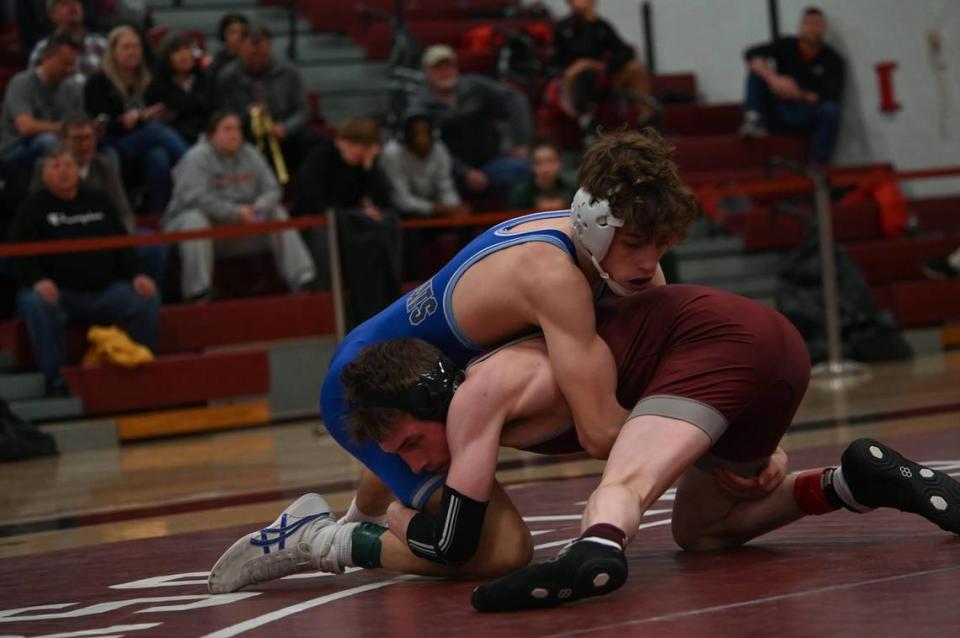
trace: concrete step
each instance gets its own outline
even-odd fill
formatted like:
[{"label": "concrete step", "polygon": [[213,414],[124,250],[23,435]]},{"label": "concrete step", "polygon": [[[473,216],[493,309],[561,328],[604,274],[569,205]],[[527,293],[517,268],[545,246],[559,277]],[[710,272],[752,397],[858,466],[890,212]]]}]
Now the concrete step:
[{"label": "concrete step", "polygon": [[117,448],[119,444],[116,422],[112,419],[82,419],[63,422],[53,422],[40,425],[39,429],[53,436],[61,454],[111,448]]},{"label": "concrete step", "polygon": [[298,64],[305,86],[320,93],[321,97],[343,91],[378,92],[385,92],[388,87],[388,81],[386,77],[386,63],[380,62],[354,61],[331,64],[323,62],[305,62]]},{"label": "concrete step", "polygon": [[[296,39],[297,49],[297,57],[294,63],[354,63],[364,61],[366,57],[365,51],[348,38],[334,34],[318,33],[298,34]],[[284,31],[284,35],[275,35],[273,39],[272,50],[277,59],[286,60],[290,38]]]},{"label": "concrete step", "polygon": [[42,398],[45,392],[45,381],[42,373],[36,372],[32,373],[10,374],[0,375],[0,398],[9,402],[23,400]]},{"label": "concrete step", "polygon": [[706,257],[712,257],[732,255],[739,255],[743,253],[744,245],[742,238],[734,236],[723,236],[712,238],[693,238],[674,249],[676,256],[682,259],[692,259]]},{"label": "concrete step", "polygon": [[[771,306],[775,306],[773,300],[777,284],[777,279],[775,274],[769,274],[748,279],[730,280],[723,281],[712,285],[713,287],[729,292],[758,300]],[[684,283],[698,283],[691,281],[684,281]]]},{"label": "concrete step", "polygon": [[328,122],[337,123],[350,116],[380,116],[386,113],[387,107],[387,96],[381,93],[367,95],[345,94],[337,95],[326,94],[321,96],[321,112]]},{"label": "concrete step", "polygon": [[57,397],[14,401],[10,403],[10,407],[13,412],[22,418],[35,423],[43,421],[60,420],[75,418],[82,416],[84,412],[81,397]]},{"label": "concrete step", "polygon": [[[341,34],[325,32],[311,32],[297,35],[297,44],[298,50],[329,50],[332,57],[357,57],[365,60],[365,51],[357,45],[353,39]],[[273,33],[273,49],[276,54],[285,56],[289,37],[285,31],[280,33]],[[217,53],[222,47],[222,43],[214,37],[205,43],[207,52],[211,54]]]},{"label": "concrete step", "polygon": [[943,337],[943,330],[941,326],[936,327],[918,328],[907,329],[902,331],[902,335],[910,345],[915,355],[934,354],[938,354],[943,352],[945,348]]},{"label": "concrete step", "polygon": [[317,416],[319,408],[318,397],[319,380],[323,379],[331,357],[337,346],[336,339],[332,337],[319,337],[273,344],[269,349],[270,371],[270,415],[275,419],[285,419]]},{"label": "concrete step", "polygon": [[[193,8],[186,6],[181,8],[159,8],[154,11],[154,20],[157,25],[163,25],[176,30],[190,30],[201,31],[211,36],[217,33],[219,22],[227,8]],[[288,32],[289,27],[289,15],[287,10],[280,7],[258,6],[242,10],[255,23],[269,28],[273,34],[278,35]],[[309,21],[301,16],[297,16],[297,33],[307,33],[312,31],[312,26]]]},{"label": "concrete step", "polygon": [[712,285],[731,280],[750,279],[760,276],[775,275],[779,267],[781,256],[771,253],[770,254],[730,255],[716,257],[681,260],[678,265],[680,277],[684,282],[708,285]]}]

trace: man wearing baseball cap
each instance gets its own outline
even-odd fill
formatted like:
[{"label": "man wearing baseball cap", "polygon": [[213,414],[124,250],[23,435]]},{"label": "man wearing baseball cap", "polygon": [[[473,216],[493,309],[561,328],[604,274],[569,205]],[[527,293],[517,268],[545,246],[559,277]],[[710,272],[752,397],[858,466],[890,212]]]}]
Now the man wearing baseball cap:
[{"label": "man wearing baseball cap", "polygon": [[[475,74],[460,74],[456,53],[448,45],[438,44],[430,47],[423,53],[422,64],[427,83],[425,87],[411,99],[410,110],[428,114],[453,156],[455,177],[461,189],[468,192],[507,195],[516,183],[529,175],[529,148],[533,131],[531,110],[527,98],[517,90],[494,80]],[[498,125],[499,120],[506,122],[506,141]],[[502,148],[510,148],[509,154],[502,154]]]}]

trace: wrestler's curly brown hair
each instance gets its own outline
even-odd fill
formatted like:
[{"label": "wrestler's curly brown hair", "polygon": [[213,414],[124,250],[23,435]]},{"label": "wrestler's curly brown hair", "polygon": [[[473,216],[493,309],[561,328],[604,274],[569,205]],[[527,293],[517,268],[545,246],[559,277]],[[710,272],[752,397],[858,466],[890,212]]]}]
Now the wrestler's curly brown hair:
[{"label": "wrestler's curly brown hair", "polygon": [[683,241],[688,235],[690,227],[701,211],[700,204],[690,190],[683,185],[671,156],[673,150],[653,128],[639,130],[619,130],[602,134],[587,150],[581,163],[578,175],[578,185],[596,198],[608,200],[615,216],[624,220],[626,229],[647,241],[653,241],[660,245]]},{"label": "wrestler's curly brown hair", "polygon": [[378,442],[386,438],[397,425],[398,420],[406,414],[404,410],[376,407],[363,407],[363,397],[376,393],[395,395],[414,385],[421,376],[433,368],[440,355],[440,350],[428,343],[418,339],[404,338],[385,341],[363,348],[354,359],[344,366],[341,372],[341,380],[349,408],[346,416],[348,433],[356,443]]}]

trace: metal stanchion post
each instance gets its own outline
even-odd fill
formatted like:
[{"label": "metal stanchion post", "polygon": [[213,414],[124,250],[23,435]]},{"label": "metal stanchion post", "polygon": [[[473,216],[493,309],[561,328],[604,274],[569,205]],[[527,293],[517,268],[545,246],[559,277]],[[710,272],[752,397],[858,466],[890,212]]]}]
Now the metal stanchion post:
[{"label": "metal stanchion post", "polygon": [[297,21],[298,17],[297,10],[297,0],[290,0],[288,7],[288,16],[289,20],[288,29],[288,43],[287,56],[289,60],[297,60]]},{"label": "metal stanchion post", "polygon": [[813,366],[812,375],[816,378],[831,380],[845,380],[851,377],[866,374],[868,371],[865,365],[843,359],[842,342],[839,321],[839,309],[836,267],[829,186],[826,175],[822,172],[810,173],[814,186],[814,204],[818,222],[821,269],[822,291],[827,339],[828,357],[826,362]]},{"label": "metal stanchion post", "polygon": [[342,275],[336,216],[333,209],[328,209],[325,214],[327,222],[326,223],[331,287],[332,291],[336,338],[338,343],[346,336],[346,318]]}]

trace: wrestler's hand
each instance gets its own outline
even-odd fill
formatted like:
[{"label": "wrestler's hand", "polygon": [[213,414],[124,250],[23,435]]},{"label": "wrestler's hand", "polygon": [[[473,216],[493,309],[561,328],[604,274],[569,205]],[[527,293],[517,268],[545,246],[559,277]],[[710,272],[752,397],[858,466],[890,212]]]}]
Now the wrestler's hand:
[{"label": "wrestler's hand", "polygon": [[714,475],[721,490],[728,496],[736,500],[744,501],[761,499],[776,489],[786,476],[787,468],[787,455],[779,446],[771,457],[767,465],[758,476],[751,478],[742,477],[723,469],[714,470]]},{"label": "wrestler's hand", "polygon": [[419,512],[407,507],[402,503],[398,501],[393,501],[388,507],[387,511],[388,525],[391,532],[406,544],[407,538],[407,529],[412,518]]}]

